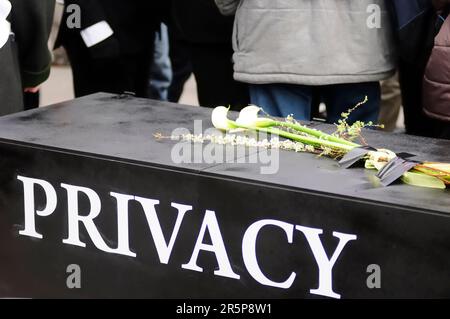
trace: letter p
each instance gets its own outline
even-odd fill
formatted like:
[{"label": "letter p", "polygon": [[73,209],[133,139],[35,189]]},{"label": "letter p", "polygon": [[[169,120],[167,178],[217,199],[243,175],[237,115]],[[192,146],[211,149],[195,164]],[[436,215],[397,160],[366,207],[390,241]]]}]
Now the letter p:
[{"label": "letter p", "polygon": [[[43,180],[36,179],[19,176],[16,178],[23,183],[24,187],[24,201],[25,223],[25,227],[22,231],[18,231],[20,235],[32,237],[40,239],[44,237],[36,231],[35,219],[35,215],[46,217],[50,215],[55,211],[57,204],[57,197],[55,189],[53,188],[51,184]],[[44,191],[46,198],[46,205],[44,209],[40,210],[36,210],[35,204],[34,191],[35,185],[39,185]]]}]

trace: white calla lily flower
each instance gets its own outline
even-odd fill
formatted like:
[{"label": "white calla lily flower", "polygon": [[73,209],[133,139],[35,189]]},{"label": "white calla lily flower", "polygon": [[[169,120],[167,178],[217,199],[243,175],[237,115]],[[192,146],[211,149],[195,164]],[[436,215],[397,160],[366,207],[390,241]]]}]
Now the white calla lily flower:
[{"label": "white calla lily flower", "polygon": [[228,115],[229,109],[223,106],[219,106],[214,109],[212,113],[211,119],[213,124],[215,128],[226,131],[232,129],[236,128],[236,126],[233,121],[232,121],[228,119]]},{"label": "white calla lily flower", "polygon": [[372,151],[368,153],[369,158],[366,162],[366,167],[373,167],[377,169],[377,170],[381,170],[386,164],[397,156],[395,153],[389,150],[385,149],[380,149],[376,151]]},{"label": "white calla lily flower", "polygon": [[275,121],[269,118],[259,118],[258,116],[259,112],[263,109],[254,105],[250,105],[241,110],[239,117],[236,121],[237,124],[240,125],[248,127],[268,127],[273,125]]}]

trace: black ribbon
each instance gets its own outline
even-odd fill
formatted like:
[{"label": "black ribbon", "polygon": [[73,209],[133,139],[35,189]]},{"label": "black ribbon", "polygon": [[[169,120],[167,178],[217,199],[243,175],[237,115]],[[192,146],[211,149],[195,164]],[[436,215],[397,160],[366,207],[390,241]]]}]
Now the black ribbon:
[{"label": "black ribbon", "polygon": [[378,173],[376,176],[380,179],[381,184],[386,187],[390,185],[396,181],[403,176],[403,174],[409,171],[422,162],[410,160],[408,159],[416,155],[406,153],[402,153],[397,155],[397,157],[388,162]]},{"label": "black ribbon", "polygon": [[366,156],[369,152],[374,151],[376,151],[376,149],[370,146],[360,146],[362,147],[357,147],[353,149],[349,152],[339,161],[339,165],[343,168],[347,169],[351,167]]},{"label": "black ribbon", "polygon": [[[417,156],[409,153],[399,153],[395,158],[390,161],[380,170],[376,176],[380,179],[381,184],[384,186],[389,186],[403,176],[403,174],[409,171],[422,162],[411,160],[410,158]],[[366,156],[369,152],[378,150],[370,146],[363,146],[355,148],[349,152],[339,161],[339,165],[343,168],[347,169],[351,167]]]}]

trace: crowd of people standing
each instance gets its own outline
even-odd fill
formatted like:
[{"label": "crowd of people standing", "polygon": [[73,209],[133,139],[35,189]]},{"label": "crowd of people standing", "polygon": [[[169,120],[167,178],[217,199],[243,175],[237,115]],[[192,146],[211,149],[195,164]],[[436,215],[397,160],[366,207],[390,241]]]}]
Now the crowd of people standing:
[{"label": "crowd of people standing", "polygon": [[[351,121],[378,122],[379,118],[392,128],[401,103],[404,110],[406,133],[411,134],[450,139],[450,5],[448,0],[189,0],[64,0],[65,8],[56,44],[65,48],[73,69],[75,95],[81,96],[101,91],[116,93],[131,92],[137,96],[177,102],[187,79],[193,73],[197,82],[200,106],[209,107],[226,105],[237,111],[251,103],[261,107],[272,116],[286,117],[292,113],[298,120],[310,120],[318,115],[319,104],[326,105],[325,120],[334,124],[345,111],[368,97],[368,101],[351,114]],[[47,45],[55,0],[0,0],[0,115],[23,110],[24,93],[36,92],[48,76],[51,60]],[[81,15],[79,25],[67,23],[76,13],[78,7]]]}]

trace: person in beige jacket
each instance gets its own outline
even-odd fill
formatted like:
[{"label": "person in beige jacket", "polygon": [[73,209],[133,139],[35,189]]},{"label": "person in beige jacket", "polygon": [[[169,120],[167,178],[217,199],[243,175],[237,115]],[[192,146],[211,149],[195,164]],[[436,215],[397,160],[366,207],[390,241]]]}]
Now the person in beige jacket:
[{"label": "person in beige jacket", "polygon": [[327,106],[328,122],[336,122],[344,112],[368,96],[368,102],[350,115],[352,120],[377,121],[380,101],[380,88],[379,81],[390,77],[394,74],[396,58],[394,40],[394,33],[385,0],[214,0],[224,15],[235,15],[234,37],[234,76],[236,80],[250,84],[251,102],[261,106],[271,115],[284,117],[293,114],[297,118],[307,120],[311,119],[311,111],[314,101],[324,102]]}]

